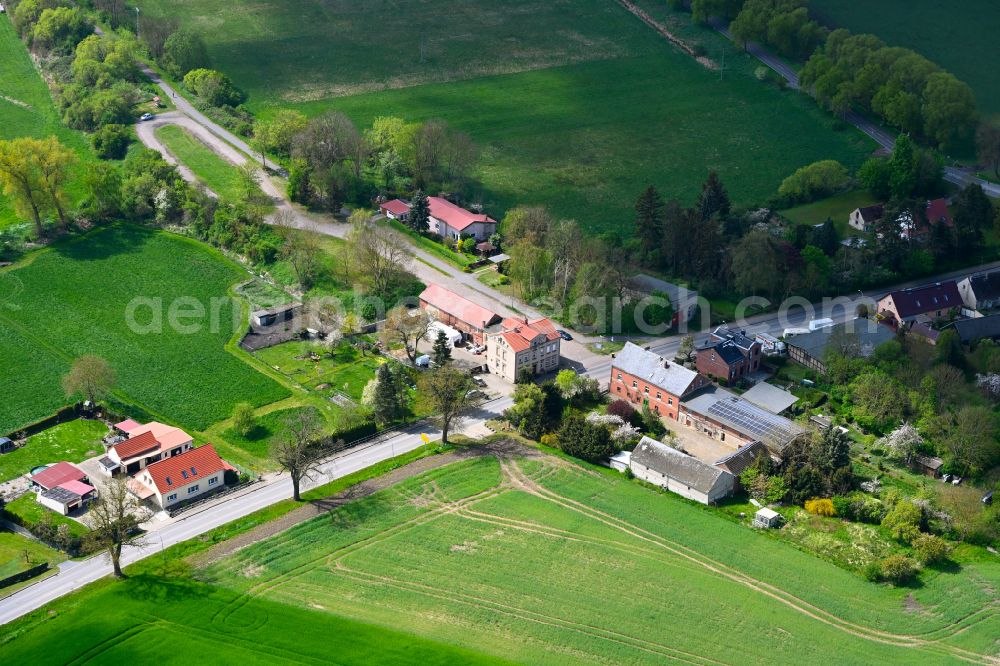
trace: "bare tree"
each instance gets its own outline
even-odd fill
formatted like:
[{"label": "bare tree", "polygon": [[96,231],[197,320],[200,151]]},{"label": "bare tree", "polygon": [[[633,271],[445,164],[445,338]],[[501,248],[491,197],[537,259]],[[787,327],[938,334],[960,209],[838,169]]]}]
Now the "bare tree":
[{"label": "bare tree", "polygon": [[386,295],[395,278],[408,267],[410,258],[406,245],[395,231],[388,227],[368,220],[362,221],[356,220],[347,238],[358,272],[370,280],[375,294],[382,296]]},{"label": "bare tree", "polygon": [[95,355],[84,355],[74,361],[69,372],[62,379],[62,384],[68,398],[81,393],[91,404],[106,396],[112,389],[115,383],[115,375],[114,371],[105,359]]},{"label": "bare tree", "polygon": [[[111,561],[115,577],[120,579],[125,578],[121,568],[121,554],[123,546],[137,530],[139,525],[150,518],[151,512],[146,508],[129,492],[126,477],[113,477],[101,491],[97,500],[91,507],[89,513],[92,529],[87,538],[90,543],[105,550]],[[132,544],[141,545],[141,539],[132,539]]]},{"label": "bare tree", "polygon": [[405,352],[411,363],[415,363],[418,352],[418,342],[425,337],[433,321],[424,309],[418,308],[410,310],[403,306],[398,306],[387,313],[386,319],[380,334],[382,341],[387,347],[393,343],[400,343],[404,348]]},{"label": "bare tree", "polygon": [[325,452],[324,448],[318,441],[322,433],[322,424],[316,412],[312,410],[299,410],[286,420],[283,432],[273,445],[271,453],[272,457],[282,469],[290,474],[293,486],[293,499],[300,502],[300,485],[303,478],[312,479],[312,473],[316,471]]},{"label": "bare tree", "polygon": [[319,264],[318,260],[320,252],[320,238],[318,233],[309,228],[298,228],[293,213],[286,209],[281,209],[275,213],[272,223],[283,240],[280,252],[281,257],[289,261],[303,290],[308,290],[312,285],[318,271]]},{"label": "bare tree", "polygon": [[442,442],[447,444],[450,429],[459,422],[465,413],[481,404],[482,400],[476,391],[471,376],[466,372],[447,365],[428,372],[422,375],[418,384],[420,398],[426,402],[433,412],[432,421],[442,429]]}]

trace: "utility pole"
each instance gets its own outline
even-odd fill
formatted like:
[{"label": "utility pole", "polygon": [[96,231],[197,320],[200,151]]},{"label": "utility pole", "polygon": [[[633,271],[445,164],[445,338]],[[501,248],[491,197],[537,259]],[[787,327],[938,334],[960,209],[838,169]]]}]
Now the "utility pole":
[{"label": "utility pole", "polygon": [[139,39],[140,33],[140,26],[139,19],[140,9],[137,5],[135,8],[136,16],[136,38]]}]

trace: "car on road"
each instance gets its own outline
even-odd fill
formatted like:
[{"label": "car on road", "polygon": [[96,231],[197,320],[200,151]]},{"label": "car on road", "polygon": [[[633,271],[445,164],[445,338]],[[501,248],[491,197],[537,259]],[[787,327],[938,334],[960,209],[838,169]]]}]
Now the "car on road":
[{"label": "car on road", "polygon": [[557,329],[557,333],[563,340],[568,341],[573,340],[573,336],[567,332],[561,329]]},{"label": "car on road", "polygon": [[154,117],[152,113],[147,112],[143,114],[142,114],[140,118],[140,120],[144,121],[148,121],[153,119],[153,117]]}]

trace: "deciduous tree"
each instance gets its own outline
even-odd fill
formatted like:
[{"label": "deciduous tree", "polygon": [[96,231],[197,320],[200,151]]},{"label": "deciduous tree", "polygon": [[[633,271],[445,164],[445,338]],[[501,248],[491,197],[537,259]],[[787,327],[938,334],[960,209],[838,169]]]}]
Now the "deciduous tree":
[{"label": "deciduous tree", "polygon": [[322,424],[315,410],[301,409],[295,412],[285,421],[283,430],[272,446],[271,457],[283,470],[289,473],[293,486],[293,501],[300,501],[300,486],[302,479],[311,477],[318,467],[325,452],[324,448],[319,441],[322,431]]},{"label": "deciduous tree", "polygon": [[449,434],[465,413],[478,406],[482,401],[475,391],[475,386],[469,374],[450,365],[446,365],[421,374],[418,384],[419,397],[429,406],[432,413],[431,419],[442,430],[442,443],[447,444]]},{"label": "deciduous tree", "polygon": [[[139,525],[150,518],[150,512],[138,502],[128,489],[126,477],[118,476],[112,478],[104,484],[97,499],[91,506],[88,513],[91,529],[86,538],[93,545],[105,550],[112,564],[114,576],[122,580],[126,577],[121,568],[121,554],[123,546],[138,530]],[[141,539],[132,539],[134,545],[141,545]]]},{"label": "deciduous tree", "polygon": [[418,344],[427,334],[433,321],[426,311],[421,308],[408,309],[402,305],[388,311],[380,334],[383,342],[387,346],[396,343],[402,346],[411,364],[415,363],[418,352]]},{"label": "deciduous tree", "polygon": [[95,355],[84,355],[76,359],[73,363],[68,374],[64,375],[62,381],[63,387],[68,397],[81,395],[91,403],[95,403],[110,393],[114,386],[116,379],[114,371],[105,359]]}]

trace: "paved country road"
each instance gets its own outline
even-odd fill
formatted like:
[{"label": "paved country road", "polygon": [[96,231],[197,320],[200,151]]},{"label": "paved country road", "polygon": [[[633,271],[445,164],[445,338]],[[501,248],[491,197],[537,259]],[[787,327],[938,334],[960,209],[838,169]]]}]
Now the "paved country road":
[{"label": "paved country road", "polygon": [[[843,119],[860,130],[887,151],[893,151],[897,134],[892,128],[888,130],[866,118],[854,111],[850,111],[844,115]],[[800,86],[797,72],[786,62],[755,43],[747,43],[746,51],[783,77],[791,88],[798,90]],[[973,170],[954,167],[944,167],[944,178],[949,182],[963,187],[970,184],[979,184],[987,195],[994,198],[1000,198],[1000,185],[976,177]],[[714,29],[732,41],[736,41],[725,24],[717,19],[713,19],[710,23]]]}]

